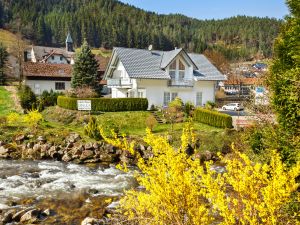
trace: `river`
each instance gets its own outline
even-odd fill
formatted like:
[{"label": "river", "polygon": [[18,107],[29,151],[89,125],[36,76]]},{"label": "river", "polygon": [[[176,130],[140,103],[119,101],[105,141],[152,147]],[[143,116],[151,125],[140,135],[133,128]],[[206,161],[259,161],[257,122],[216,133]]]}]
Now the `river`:
[{"label": "river", "polygon": [[9,207],[9,202],[13,201],[17,201],[23,198],[33,198],[37,199],[44,198],[54,198],[59,195],[60,196],[65,193],[66,195],[85,191],[92,194],[90,195],[115,196],[121,195],[125,190],[135,186],[136,184],[135,180],[133,177],[133,172],[125,173],[118,170],[113,166],[94,165],[90,166],[59,162],[55,161],[26,161],[0,160],[0,209],[4,209]]}]

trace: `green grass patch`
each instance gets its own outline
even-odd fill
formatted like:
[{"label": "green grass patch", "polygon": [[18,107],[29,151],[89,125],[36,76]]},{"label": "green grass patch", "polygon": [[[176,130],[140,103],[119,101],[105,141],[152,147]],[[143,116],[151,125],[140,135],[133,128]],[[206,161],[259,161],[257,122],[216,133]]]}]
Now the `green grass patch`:
[{"label": "green grass patch", "polygon": [[15,111],[14,108],[13,100],[11,98],[11,94],[2,86],[0,86],[0,116],[5,116],[9,114],[10,112]]}]

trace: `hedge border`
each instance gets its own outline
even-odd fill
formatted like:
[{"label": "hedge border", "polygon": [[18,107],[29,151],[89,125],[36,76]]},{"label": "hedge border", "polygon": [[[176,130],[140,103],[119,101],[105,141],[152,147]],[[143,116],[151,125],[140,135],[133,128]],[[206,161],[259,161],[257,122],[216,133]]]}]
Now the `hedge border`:
[{"label": "hedge border", "polygon": [[109,112],[130,111],[146,111],[148,108],[148,100],[145,98],[75,98],[64,96],[58,96],[57,100],[57,104],[59,107],[71,110],[77,110],[77,100],[91,100],[92,106],[92,112]]},{"label": "hedge border", "polygon": [[197,108],[194,113],[194,120],[198,122],[210,125],[215,127],[224,128],[232,128],[232,118],[230,115],[224,114],[219,112],[201,108]]}]

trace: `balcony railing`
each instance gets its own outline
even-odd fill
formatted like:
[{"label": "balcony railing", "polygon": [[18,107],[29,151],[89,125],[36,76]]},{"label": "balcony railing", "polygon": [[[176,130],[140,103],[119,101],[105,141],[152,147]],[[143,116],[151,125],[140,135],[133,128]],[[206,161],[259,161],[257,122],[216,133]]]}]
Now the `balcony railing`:
[{"label": "balcony railing", "polygon": [[110,87],[130,87],[132,86],[132,82],[131,79],[127,78],[124,78],[120,79],[108,79],[107,82],[107,86]]},{"label": "balcony railing", "polygon": [[169,79],[168,86],[186,87],[193,87],[194,85],[194,81],[191,79],[185,79],[181,80],[171,79],[170,81]]}]

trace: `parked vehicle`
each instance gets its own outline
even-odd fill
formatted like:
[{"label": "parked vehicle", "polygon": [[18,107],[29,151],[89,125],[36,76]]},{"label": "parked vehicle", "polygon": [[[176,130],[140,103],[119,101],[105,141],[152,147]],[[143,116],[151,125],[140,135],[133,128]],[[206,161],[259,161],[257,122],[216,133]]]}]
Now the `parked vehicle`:
[{"label": "parked vehicle", "polygon": [[225,112],[225,110],[230,110],[239,111],[244,109],[244,107],[239,103],[228,103],[230,104],[223,105],[222,108]]}]

